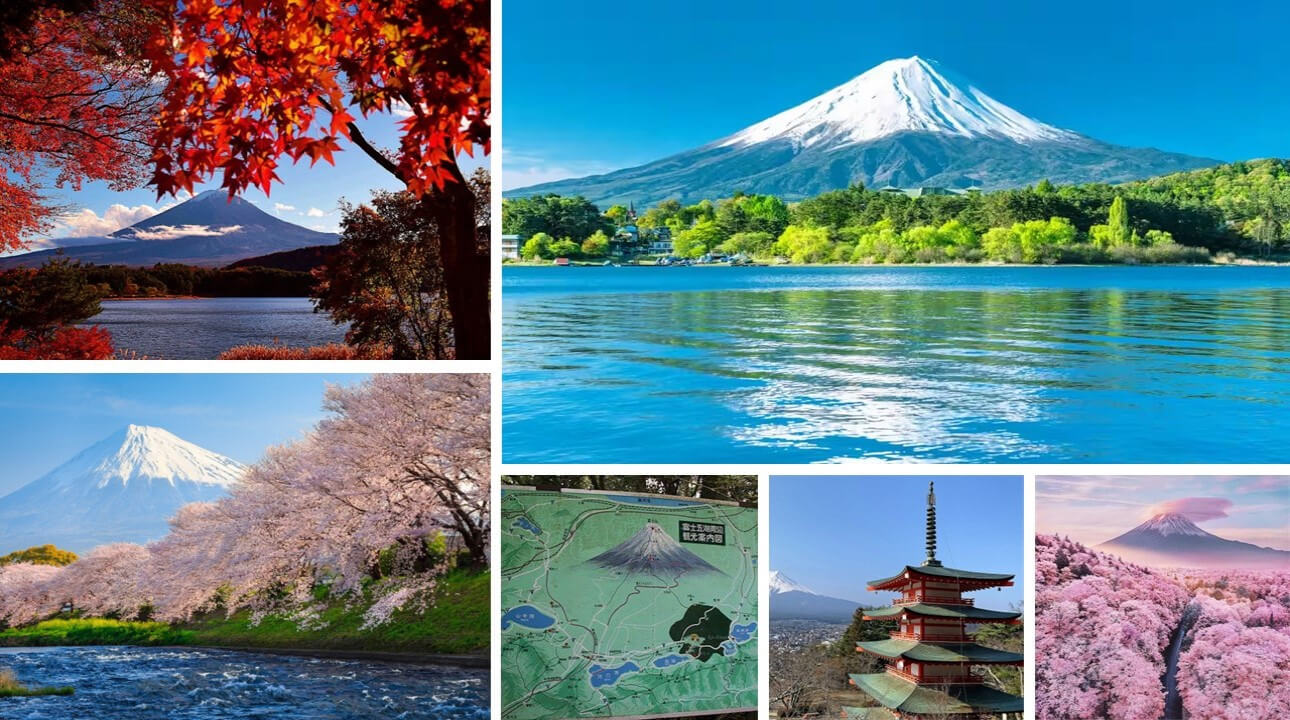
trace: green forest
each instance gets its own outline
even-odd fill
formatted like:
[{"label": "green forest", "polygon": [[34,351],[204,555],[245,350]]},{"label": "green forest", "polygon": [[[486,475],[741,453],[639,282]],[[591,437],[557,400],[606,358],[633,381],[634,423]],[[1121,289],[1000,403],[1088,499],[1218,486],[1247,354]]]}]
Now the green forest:
[{"label": "green forest", "polygon": [[[1096,184],[1057,186],[1045,180],[1023,189],[955,194],[918,194],[853,186],[790,204],[774,196],[744,194],[687,205],[668,200],[641,213],[635,222],[643,237],[667,227],[677,257],[698,258],[711,253],[744,255],[758,260],[801,264],[985,262],[1037,264],[1074,263],[1200,263],[1250,258],[1274,260],[1290,256],[1290,160],[1270,159],[1235,163],[1116,185]],[[627,218],[628,210],[619,204],[603,211],[581,197],[545,196],[506,199],[503,204],[503,231],[522,237],[521,257],[530,261],[561,257],[592,260],[606,257],[613,251],[609,239]]]}]

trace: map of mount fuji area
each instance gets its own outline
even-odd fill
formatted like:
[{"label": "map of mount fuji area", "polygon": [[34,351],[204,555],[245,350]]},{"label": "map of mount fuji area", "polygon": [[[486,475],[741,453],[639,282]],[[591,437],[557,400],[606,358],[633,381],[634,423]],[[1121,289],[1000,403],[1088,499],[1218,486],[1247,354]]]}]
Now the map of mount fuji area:
[{"label": "map of mount fuji area", "polygon": [[501,509],[502,717],[506,719],[661,716],[755,708],[757,699],[757,532],[756,509],[671,497],[504,489]]}]

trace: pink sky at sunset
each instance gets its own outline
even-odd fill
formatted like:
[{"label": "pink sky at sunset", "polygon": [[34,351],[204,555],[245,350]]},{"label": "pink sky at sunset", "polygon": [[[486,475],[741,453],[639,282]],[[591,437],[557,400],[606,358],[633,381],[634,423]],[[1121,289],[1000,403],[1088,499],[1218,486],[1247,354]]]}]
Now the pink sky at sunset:
[{"label": "pink sky at sunset", "polygon": [[1036,530],[1040,533],[1066,536],[1088,545],[1096,545],[1129,530],[1157,513],[1174,512],[1182,514],[1209,532],[1224,538],[1290,551],[1290,476],[1138,476],[1106,475],[1101,476],[1040,476],[1036,478]]}]

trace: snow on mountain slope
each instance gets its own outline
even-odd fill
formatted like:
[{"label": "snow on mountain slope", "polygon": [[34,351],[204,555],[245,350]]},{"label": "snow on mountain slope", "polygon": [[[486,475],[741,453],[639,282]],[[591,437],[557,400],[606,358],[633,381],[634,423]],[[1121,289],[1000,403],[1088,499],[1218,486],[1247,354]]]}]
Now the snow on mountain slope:
[{"label": "snow on mountain slope", "polygon": [[1205,531],[1181,513],[1162,513],[1154,516],[1131,530],[1097,546],[1098,550],[1115,553],[1128,560],[1148,565],[1205,568],[1290,568],[1290,551],[1258,546],[1248,543],[1227,539]]},{"label": "snow on mountain slope", "polygon": [[797,583],[787,576],[777,570],[772,570],[770,576],[770,589],[771,593],[779,593],[796,591],[814,594],[810,589]]},{"label": "snow on mountain slope", "polygon": [[794,581],[780,571],[772,570],[770,578],[770,613],[772,618],[785,619],[813,620],[834,623],[845,623],[850,622],[856,609],[861,606],[858,602],[819,594]]},{"label": "snow on mountain slope", "polygon": [[77,491],[87,479],[93,481],[95,489],[103,489],[111,485],[127,486],[134,481],[147,483],[160,482],[174,487],[184,483],[227,487],[238,479],[246,467],[237,462],[188,442],[161,428],[131,424],[82,452],[38,481],[48,489],[55,489],[60,492]]},{"label": "snow on mountain slope", "polygon": [[932,61],[913,57],[886,61],[825,93],[716,141],[645,164],[600,175],[562,180],[506,191],[508,197],[548,194],[580,195],[603,208],[618,203],[645,207],[670,198],[686,203],[731,196],[735,191],[775,194],[786,200],[797,200],[858,183],[871,187],[935,187],[984,190],[1020,187],[1046,179],[1056,183],[1121,182],[1214,165],[1219,161],[1157,150],[1117,146],[1041,122],[1010,107]]},{"label": "snow on mountain slope", "polygon": [[160,538],[167,530],[167,519],[185,503],[221,499],[247,468],[240,463],[190,443],[161,428],[129,425],[90,447],[43,476],[0,499],[0,546],[13,550],[36,544],[52,543],[81,553],[106,542],[146,542]]},{"label": "snow on mountain slope", "polygon": [[1213,536],[1200,528],[1183,514],[1177,513],[1163,513],[1156,515],[1141,525],[1139,529],[1152,531],[1164,536],[1179,535]]},{"label": "snow on mountain slope", "polygon": [[970,84],[952,82],[938,63],[915,57],[886,61],[832,90],[717,142],[717,146],[745,146],[777,139],[788,139],[806,147],[826,143],[836,146],[874,140],[904,132],[921,132],[973,137],[1007,138],[1019,142],[1076,140],[1079,136],[1032,119],[995,100]]}]

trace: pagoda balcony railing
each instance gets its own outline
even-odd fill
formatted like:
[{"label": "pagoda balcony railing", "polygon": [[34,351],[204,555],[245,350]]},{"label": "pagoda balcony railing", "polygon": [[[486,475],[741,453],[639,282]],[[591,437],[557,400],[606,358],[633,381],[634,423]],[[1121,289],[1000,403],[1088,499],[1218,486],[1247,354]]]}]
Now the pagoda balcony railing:
[{"label": "pagoda balcony railing", "polygon": [[932,633],[903,632],[897,631],[891,633],[890,637],[897,639],[918,640],[924,641],[963,642],[967,642],[971,641],[972,635],[965,633],[962,634]]},{"label": "pagoda balcony railing", "polygon": [[974,606],[974,600],[969,598],[965,598],[955,595],[946,595],[935,593],[914,592],[903,596],[897,605],[911,604],[923,602],[928,603],[970,606]]},{"label": "pagoda balcony railing", "polygon": [[925,687],[934,687],[938,685],[959,684],[980,684],[984,682],[984,677],[970,673],[966,674],[930,677],[919,677],[911,673],[897,669],[892,665],[888,665],[886,671],[903,679],[916,683]]}]

